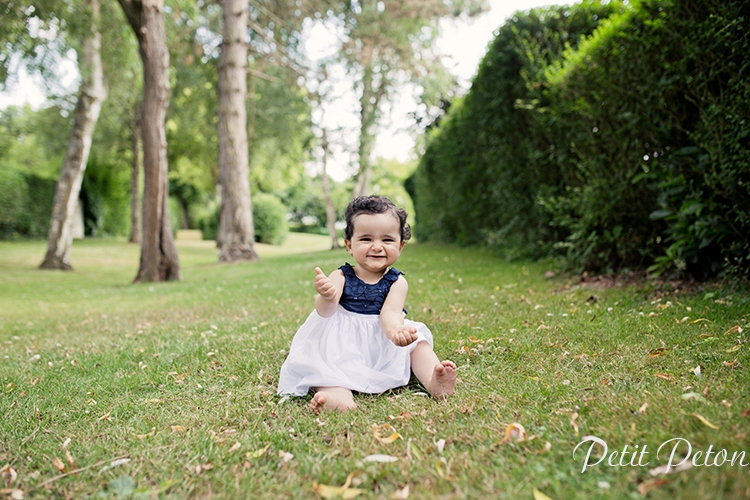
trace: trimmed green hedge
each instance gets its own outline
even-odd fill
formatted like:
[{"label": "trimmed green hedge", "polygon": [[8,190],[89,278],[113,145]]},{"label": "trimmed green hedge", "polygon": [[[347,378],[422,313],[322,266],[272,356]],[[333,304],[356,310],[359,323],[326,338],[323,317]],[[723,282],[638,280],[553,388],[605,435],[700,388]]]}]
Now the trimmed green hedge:
[{"label": "trimmed green hedge", "polygon": [[464,102],[453,106],[437,132],[433,132],[415,179],[420,238],[499,246],[510,255],[564,255],[573,269],[603,272],[649,267],[653,272],[675,272],[704,278],[725,271],[747,277],[750,273],[750,175],[748,142],[750,111],[750,36],[750,5],[743,1],[693,0],[644,0],[625,8],[617,3],[586,2],[570,7],[553,7],[518,14],[501,27]]}]

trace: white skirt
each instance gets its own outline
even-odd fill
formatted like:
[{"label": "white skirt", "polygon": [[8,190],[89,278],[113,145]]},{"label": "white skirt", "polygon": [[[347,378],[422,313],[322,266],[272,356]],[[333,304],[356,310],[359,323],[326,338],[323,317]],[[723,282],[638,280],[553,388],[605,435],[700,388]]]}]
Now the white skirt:
[{"label": "white skirt", "polygon": [[408,384],[411,374],[410,355],[419,342],[427,342],[433,347],[433,337],[428,328],[422,323],[405,319],[405,324],[417,328],[418,339],[407,346],[399,347],[389,340],[380,326],[379,315],[368,315],[350,312],[340,306],[330,318],[323,318],[314,310],[294,336],[289,354],[281,369],[277,393],[304,396],[311,388],[328,387],[342,387],[363,393],[375,394]]}]

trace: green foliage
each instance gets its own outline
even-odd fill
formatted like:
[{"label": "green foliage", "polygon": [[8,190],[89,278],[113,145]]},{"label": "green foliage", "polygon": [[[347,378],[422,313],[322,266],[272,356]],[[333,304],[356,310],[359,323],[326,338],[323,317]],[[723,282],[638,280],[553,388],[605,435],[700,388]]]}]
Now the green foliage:
[{"label": "green foliage", "polygon": [[84,222],[84,231],[87,236],[124,236],[128,234],[130,227],[130,195],[129,186],[130,173],[125,169],[119,169],[112,165],[102,162],[97,155],[91,154],[81,187],[81,198],[83,202]]},{"label": "green foliage", "polygon": [[529,255],[562,254],[573,269],[612,273],[634,268],[704,277],[727,271],[749,277],[748,254],[750,246],[750,152],[747,145],[750,85],[748,61],[750,14],[745,1],[645,0],[627,7],[589,2],[567,8],[551,8],[517,15],[500,29],[463,104],[452,107],[437,133],[433,132],[415,180],[420,220],[426,218],[423,237],[466,243],[497,243]]},{"label": "green foliage", "polygon": [[30,238],[45,238],[48,233],[56,184],[55,180],[41,177],[28,173],[22,173],[6,167],[0,163],[0,239],[14,239],[19,237]]},{"label": "green foliage", "polygon": [[288,234],[287,208],[277,196],[263,192],[254,194],[252,198],[253,212],[253,219],[255,238],[257,242],[275,245],[281,245]]},{"label": "green foliage", "polygon": [[519,12],[500,28],[488,52],[482,61],[470,92],[464,99],[453,103],[438,129],[432,131],[415,179],[415,189],[418,206],[418,238],[439,241],[453,241],[463,244],[488,244],[501,247],[509,254],[541,255],[545,248],[540,242],[554,239],[555,231],[548,224],[548,218],[535,199],[541,185],[558,182],[559,176],[542,152],[545,146],[536,133],[533,108],[538,103],[540,88],[538,77],[547,65],[560,60],[567,48],[576,46],[583,37],[593,32],[602,19],[622,9],[618,2],[603,3],[590,1],[578,5],[535,9],[527,13]]},{"label": "green foliage", "polygon": [[[597,32],[578,52],[569,54],[565,63],[558,71],[550,71],[549,107],[540,116],[540,126],[546,128],[553,144],[570,144],[570,148],[558,149],[557,162],[567,187],[559,196],[566,199],[566,216],[553,215],[553,223],[569,231],[565,243],[569,260],[579,268],[614,270],[651,264],[652,272],[678,272],[700,277],[716,275],[729,262],[746,256],[750,229],[749,152],[746,145],[749,79],[742,76],[750,67],[742,54],[750,49],[746,34],[750,19],[743,10],[744,2],[676,1],[644,1]],[[611,228],[626,228],[613,238]],[[561,200],[548,199],[550,208]]]},{"label": "green foliage", "polygon": [[20,219],[26,204],[26,186],[23,177],[17,172],[0,165],[0,237],[6,239],[11,236],[16,231],[17,221]]}]

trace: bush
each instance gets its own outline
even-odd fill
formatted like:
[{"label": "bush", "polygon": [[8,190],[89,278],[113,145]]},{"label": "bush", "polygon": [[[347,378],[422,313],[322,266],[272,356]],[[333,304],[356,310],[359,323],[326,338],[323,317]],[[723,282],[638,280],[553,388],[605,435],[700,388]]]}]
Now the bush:
[{"label": "bush", "polygon": [[12,239],[17,237],[36,238],[46,238],[48,234],[56,185],[56,181],[28,173],[21,173],[11,169],[0,168],[0,239]]},{"label": "bush", "polygon": [[415,179],[420,238],[515,247],[523,255],[538,256],[560,251],[575,271],[616,272],[637,268],[703,278],[726,272],[750,279],[750,128],[747,121],[750,114],[750,7],[743,0],[643,0],[629,4],[587,2],[569,7],[553,7],[517,14],[500,28],[464,101],[452,107],[437,132],[431,133]]},{"label": "bush", "polygon": [[462,244],[482,244],[500,247],[509,255],[542,256],[546,251],[544,243],[557,239],[556,228],[548,225],[549,216],[537,203],[538,190],[544,185],[558,183],[559,172],[544,152],[549,146],[536,128],[535,108],[543,86],[539,81],[546,67],[561,59],[566,48],[575,46],[608,16],[622,9],[620,2],[587,1],[575,6],[563,6],[535,9],[526,13],[518,12],[501,27],[481,64],[469,94],[461,101],[453,103],[446,118],[430,134],[426,151],[420,162],[415,179],[417,236],[420,240],[453,241]]},{"label": "bush", "polygon": [[25,207],[26,201],[26,187],[23,177],[18,173],[3,166],[0,169],[0,237],[4,239],[12,238],[18,227],[17,223],[21,216]]},{"label": "bush", "polygon": [[255,235],[255,241],[275,245],[281,245],[285,239],[288,232],[287,209],[278,197],[274,195],[266,193],[257,193],[252,197],[253,219]]}]

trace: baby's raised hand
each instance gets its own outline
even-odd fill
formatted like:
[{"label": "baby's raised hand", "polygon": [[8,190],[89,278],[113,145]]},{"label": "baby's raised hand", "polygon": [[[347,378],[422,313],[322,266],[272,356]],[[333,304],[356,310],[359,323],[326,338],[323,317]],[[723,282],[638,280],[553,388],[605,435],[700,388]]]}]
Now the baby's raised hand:
[{"label": "baby's raised hand", "polygon": [[388,336],[393,343],[398,346],[407,346],[418,339],[416,327],[404,325],[400,325],[392,329],[388,334]]},{"label": "baby's raised hand", "polygon": [[335,298],[336,292],[335,288],[333,284],[330,279],[323,272],[319,267],[315,268],[316,275],[314,283],[314,288],[321,296],[327,300],[332,300]]}]

